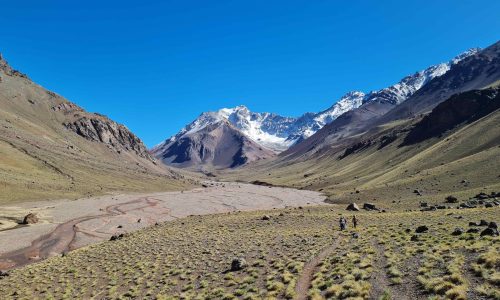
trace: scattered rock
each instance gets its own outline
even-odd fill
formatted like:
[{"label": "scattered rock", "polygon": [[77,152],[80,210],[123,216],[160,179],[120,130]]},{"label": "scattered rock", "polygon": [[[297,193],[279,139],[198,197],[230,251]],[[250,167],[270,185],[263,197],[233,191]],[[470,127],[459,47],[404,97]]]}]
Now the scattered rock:
[{"label": "scattered rock", "polygon": [[352,238],[358,239],[359,238],[359,234],[357,233],[352,233]]},{"label": "scattered rock", "polygon": [[423,225],[422,226],[418,226],[415,231],[417,233],[422,233],[427,232],[429,228],[427,226]]},{"label": "scattered rock", "polygon": [[428,207],[428,203],[426,202],[421,202],[420,205],[420,207],[424,207],[422,208]]},{"label": "scattered rock", "polygon": [[236,258],[232,260],[231,265],[231,271],[238,271],[243,269],[247,267],[247,263],[245,259],[243,258]]},{"label": "scattered rock", "polygon": [[452,235],[456,236],[461,235],[465,232],[464,231],[462,228],[457,227],[457,229],[456,227],[452,233]]},{"label": "scattered rock", "polygon": [[482,192],[478,194],[474,197],[478,199],[484,199],[482,200],[487,199],[489,198],[489,195],[485,194],[487,193]]},{"label": "scattered rock", "polygon": [[268,215],[264,215],[262,218],[262,220],[269,220],[272,218]]},{"label": "scattered rock", "polygon": [[118,225],[117,228],[123,228],[123,226],[122,225]]},{"label": "scattered rock", "polygon": [[483,236],[499,236],[499,234],[498,229],[494,228],[486,228],[486,229],[482,231],[480,235]]},{"label": "scattered rock", "polygon": [[363,209],[368,210],[379,210],[374,204],[370,203],[364,203],[363,205]]},{"label": "scattered rock", "polygon": [[469,228],[467,231],[467,233],[478,233],[480,230],[477,228]]},{"label": "scattered rock", "polygon": [[448,195],[445,199],[447,204],[448,203],[458,203],[458,199],[455,197],[451,195],[449,197]]},{"label": "scattered rock", "polygon": [[438,209],[434,206],[430,206],[432,207],[426,207],[420,210],[424,212],[427,211],[434,211]]},{"label": "scattered rock", "polygon": [[116,235],[112,235],[110,239],[110,241],[113,241],[121,239],[125,236],[124,235],[122,232],[122,234]]},{"label": "scattered rock", "polygon": [[25,216],[22,222],[22,224],[34,224],[38,222],[39,220],[37,216],[33,213],[29,213],[29,214]]},{"label": "scattered rock", "polygon": [[489,226],[489,222],[488,222],[485,220],[480,220],[480,222],[478,226]]},{"label": "scattered rock", "polygon": [[420,240],[419,239],[417,235],[412,235],[411,239],[410,240],[415,242],[416,241]]},{"label": "scattered rock", "polygon": [[9,273],[5,271],[1,271],[0,269],[0,278],[7,277],[9,276]]},{"label": "scattered rock", "polygon": [[360,210],[358,205],[356,203],[352,203],[348,205],[346,209],[346,210],[351,211],[358,211]]}]

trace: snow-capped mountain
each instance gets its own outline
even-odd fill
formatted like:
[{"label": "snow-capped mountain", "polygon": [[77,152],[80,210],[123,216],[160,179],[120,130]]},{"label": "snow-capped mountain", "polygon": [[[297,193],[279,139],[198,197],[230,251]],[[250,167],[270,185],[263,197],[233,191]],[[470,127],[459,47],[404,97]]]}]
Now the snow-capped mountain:
[{"label": "snow-capped mountain", "polygon": [[154,151],[180,139],[181,137],[195,133],[209,125],[219,122],[222,120],[227,120],[235,127],[252,140],[261,145],[276,152],[283,151],[293,144],[300,140],[308,137],[343,113],[361,105],[365,95],[361,92],[350,92],[341,98],[338,102],[328,109],[317,114],[311,113],[307,113],[297,118],[289,117],[285,117],[271,113],[261,113],[251,112],[247,107],[242,105],[232,108],[224,108],[214,112],[205,112],[175,135],[154,148]]},{"label": "snow-capped mountain", "polygon": [[374,101],[386,102],[397,105],[401,103],[407,99],[431,80],[444,74],[450,70],[451,66],[470,56],[479,52],[480,48],[472,48],[463,53],[462,53],[445,63],[441,63],[437,65],[433,65],[426,69],[415,73],[415,74],[407,76],[397,83],[389,87],[377,91],[373,91],[366,95],[363,103]]},{"label": "snow-capped mountain", "polygon": [[309,137],[341,115],[368,103],[376,101],[393,105],[397,105],[403,102],[433,79],[442,75],[449,71],[451,66],[476,53],[481,49],[473,48],[457,56],[448,62],[439,64],[405,77],[395,84],[386,88],[366,94],[359,91],[353,91],[344,95],[329,108],[319,113],[306,113],[299,117],[286,117],[271,113],[258,113],[250,111],[247,107],[242,105],[232,108],[224,108],[214,112],[205,112],[175,135],[151,150],[158,158],[171,145],[180,139],[194,134],[208,126],[218,123],[223,120],[227,121],[252,141],[266,148],[279,152],[286,150],[291,146]]}]

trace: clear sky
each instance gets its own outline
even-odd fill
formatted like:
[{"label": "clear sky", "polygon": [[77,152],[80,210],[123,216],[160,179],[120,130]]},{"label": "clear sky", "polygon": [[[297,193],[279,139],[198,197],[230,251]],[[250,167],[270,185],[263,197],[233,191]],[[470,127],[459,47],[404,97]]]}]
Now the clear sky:
[{"label": "clear sky", "polygon": [[445,61],[471,47],[485,47],[500,39],[500,1],[464,0],[416,1],[291,1],[188,1],[93,1],[20,1],[2,1],[0,9],[0,51],[14,67],[27,74],[36,82],[93,112],[100,112],[127,126],[151,147],[173,134],[204,111],[245,104],[253,111],[267,111],[289,116],[297,116],[307,111],[320,111],[330,106],[343,94],[351,90],[369,91],[393,84],[402,77],[433,64]]}]

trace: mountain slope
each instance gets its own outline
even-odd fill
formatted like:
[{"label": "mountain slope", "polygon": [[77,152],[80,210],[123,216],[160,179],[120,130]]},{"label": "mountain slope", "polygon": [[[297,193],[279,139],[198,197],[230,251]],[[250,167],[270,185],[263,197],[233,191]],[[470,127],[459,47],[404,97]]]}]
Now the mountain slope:
[{"label": "mountain slope", "polygon": [[[323,151],[332,145],[346,138],[360,134],[376,125],[380,125],[398,119],[390,116],[401,116],[400,112],[394,115],[393,111],[399,111],[405,107],[415,107],[417,102],[428,103],[427,108],[433,107],[453,94],[474,88],[484,87],[498,79],[498,75],[484,76],[490,67],[490,61],[482,58],[484,54],[491,52],[490,47],[484,50],[472,49],[463,53],[446,63],[434,66],[405,78],[392,87],[368,94],[363,105],[340,116],[334,121],[324,127],[304,142],[298,144],[284,152],[281,156],[297,157]],[[414,116],[414,114],[405,114],[404,118]],[[436,93],[442,93],[438,98]],[[474,81],[475,85],[468,82]]]},{"label": "mountain slope", "polygon": [[[259,113],[251,112],[246,106],[240,106],[233,108],[225,108],[215,112],[204,112],[195,120],[184,128],[177,134],[163,142],[152,150],[158,156],[162,156],[156,151],[160,148],[165,149],[165,147],[186,134],[191,133],[224,120],[228,121],[250,139],[262,146],[277,152],[285,151],[283,155],[295,152],[301,153],[311,149],[310,141],[302,142],[315,134],[327,125],[335,121],[337,126],[344,126],[344,131],[339,137],[345,136],[357,130],[369,120],[379,117],[411,96],[433,79],[443,75],[450,70],[451,66],[469,56],[473,55],[480,50],[472,49],[463,53],[446,63],[438,64],[404,78],[394,85],[377,91],[373,91],[367,94],[357,91],[348,92],[329,108],[318,113],[306,113],[297,118],[285,117],[270,113]],[[316,136],[320,139],[325,137],[324,131]],[[350,124],[355,124],[354,128],[350,128]],[[312,141],[317,141],[314,137]]]},{"label": "mountain slope", "polygon": [[157,163],[155,159],[149,155],[144,144],[125,127],[101,115],[86,112],[80,107],[32,82],[27,76],[13,69],[0,57],[0,185],[2,189],[0,196],[0,203],[68,197],[76,197],[113,191],[134,191],[155,190],[179,188],[188,184],[183,182],[180,175],[171,171]]},{"label": "mountain slope", "polygon": [[[332,144],[329,148],[305,159],[278,159],[269,163],[255,164],[236,172],[221,173],[222,178],[236,178],[241,180],[266,182],[270,184],[290,186],[322,191],[333,201],[341,203],[364,200],[374,202],[391,199],[393,207],[418,207],[419,201],[442,203],[443,199],[450,194],[466,199],[482,191],[495,191],[500,189],[499,175],[497,171],[500,167],[500,117],[498,88],[467,92],[454,96],[443,102],[426,117],[401,120],[385,124],[374,131]],[[424,137],[419,135],[426,132],[432,129],[432,133]],[[420,139],[414,139],[415,133]],[[433,127],[429,127],[431,119]]]},{"label": "mountain slope", "polygon": [[500,41],[473,55],[465,57],[457,63],[453,64],[449,71],[438,79],[430,82],[407,101],[394,109],[381,118],[377,123],[381,124],[388,121],[415,116],[415,115],[431,111],[437,105],[448,98],[453,94],[475,89],[479,89],[494,83],[500,79]]},{"label": "mountain slope", "polygon": [[194,130],[195,125],[181,136],[155,148],[152,153],[168,165],[184,168],[193,168],[199,170],[208,170],[212,168],[234,168],[256,160],[264,159],[274,156],[273,152],[262,147],[246,137],[242,132],[235,128],[226,120],[220,120],[217,122],[211,123],[198,130]]}]

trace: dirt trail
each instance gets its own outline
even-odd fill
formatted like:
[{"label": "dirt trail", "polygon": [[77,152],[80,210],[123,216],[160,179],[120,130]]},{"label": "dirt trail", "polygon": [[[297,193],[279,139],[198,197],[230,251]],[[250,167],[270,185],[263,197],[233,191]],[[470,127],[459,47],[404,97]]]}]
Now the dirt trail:
[{"label": "dirt trail", "polygon": [[[372,239],[371,242],[373,246],[376,250],[376,259],[374,262],[374,270],[371,276],[370,281],[372,288],[370,292],[370,299],[379,299],[387,292],[389,292],[391,296],[394,295],[394,291],[390,288],[390,284],[389,279],[387,275],[385,266],[387,265],[387,260],[384,254],[384,250],[382,246],[374,239]],[[400,299],[407,299],[405,298],[397,298]]]},{"label": "dirt trail", "polygon": [[338,235],[333,244],[328,247],[324,248],[320,253],[304,265],[304,267],[298,279],[296,287],[296,291],[297,295],[296,300],[306,300],[308,297],[308,291],[312,281],[314,274],[318,267],[319,263],[327,257],[332,254],[339,244],[342,239],[342,237]]},{"label": "dirt trail", "polygon": [[[57,226],[53,231],[34,240],[30,246],[0,255],[0,269],[9,269],[18,267],[62,253],[75,249],[72,245],[75,240],[78,224],[89,220],[119,215],[123,215],[131,211],[155,206],[158,202],[147,197],[137,199],[123,203],[108,206],[104,210],[108,213],[97,215],[80,217],[68,221]],[[146,205],[127,210],[121,209],[122,206],[140,203],[145,201]]]}]

